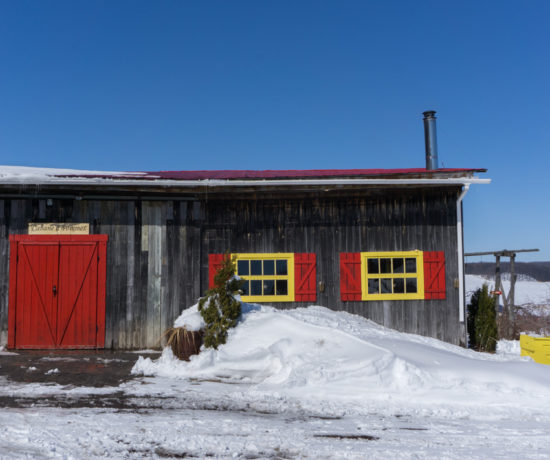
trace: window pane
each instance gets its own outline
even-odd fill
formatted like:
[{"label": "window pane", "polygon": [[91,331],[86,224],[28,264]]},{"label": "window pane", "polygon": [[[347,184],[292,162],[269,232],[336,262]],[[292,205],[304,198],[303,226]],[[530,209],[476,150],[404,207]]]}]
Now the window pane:
[{"label": "window pane", "polygon": [[380,273],[391,273],[391,259],[389,258],[384,258],[380,259]]},{"label": "window pane", "polygon": [[407,258],[405,259],[406,265],[406,273],[416,273],[416,259],[414,258]]},{"label": "window pane", "polygon": [[288,295],[288,291],[287,282],[286,280],[276,280],[276,295]]},{"label": "window pane", "polygon": [[251,281],[250,282],[251,286],[251,290],[250,295],[255,296],[262,295],[262,281],[260,280],[253,280]]},{"label": "window pane", "polygon": [[379,268],[378,263],[379,259],[375,258],[371,258],[367,259],[367,270],[369,274],[378,274],[379,272]]},{"label": "window pane", "polygon": [[393,281],[393,290],[394,294],[400,293],[404,293],[405,291],[404,279],[402,278],[394,278]]},{"label": "window pane", "polygon": [[258,275],[262,275],[262,261],[260,260],[251,260],[251,275],[258,276]]},{"label": "window pane", "polygon": [[276,269],[277,275],[287,275],[287,261],[285,260],[277,260],[276,263]]},{"label": "window pane", "polygon": [[417,293],[417,282],[416,278],[407,278],[406,281],[406,292],[409,293]]},{"label": "window pane", "polygon": [[264,260],[263,263],[263,274],[266,275],[273,275],[275,274],[274,269],[274,260]]},{"label": "window pane", "polygon": [[388,279],[382,279],[381,282],[381,293],[384,294],[391,294],[392,292],[392,279],[390,278],[386,278]]},{"label": "window pane", "polygon": [[249,260],[238,260],[237,265],[237,271],[238,275],[249,275]]},{"label": "window pane", "polygon": [[245,296],[249,295],[249,281],[245,280],[244,284],[242,285],[241,290],[243,291],[242,295]]},{"label": "window pane", "polygon": [[368,279],[368,294],[378,294],[379,292],[379,279]]},{"label": "window pane", "polygon": [[403,259],[401,258],[394,258],[392,259],[393,267],[393,273],[403,273],[404,271],[404,266]]},{"label": "window pane", "polygon": [[263,295],[274,295],[275,290],[274,281],[275,280],[264,280],[263,283]]}]

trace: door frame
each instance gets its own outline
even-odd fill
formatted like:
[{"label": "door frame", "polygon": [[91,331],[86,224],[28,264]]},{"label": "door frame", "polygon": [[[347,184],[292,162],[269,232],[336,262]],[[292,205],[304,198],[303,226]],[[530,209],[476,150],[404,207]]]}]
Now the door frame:
[{"label": "door frame", "polygon": [[100,261],[98,268],[97,309],[96,348],[104,348],[105,344],[105,306],[106,284],[106,251],[108,235],[104,234],[82,235],[33,235],[13,234],[9,236],[10,246],[9,277],[8,329],[8,337],[7,348],[14,349],[16,344],[16,313],[17,297],[16,299],[18,252],[20,242],[30,243],[34,242],[38,243],[51,242],[57,243],[68,242],[84,242],[88,243],[93,242],[99,243],[98,250]]}]

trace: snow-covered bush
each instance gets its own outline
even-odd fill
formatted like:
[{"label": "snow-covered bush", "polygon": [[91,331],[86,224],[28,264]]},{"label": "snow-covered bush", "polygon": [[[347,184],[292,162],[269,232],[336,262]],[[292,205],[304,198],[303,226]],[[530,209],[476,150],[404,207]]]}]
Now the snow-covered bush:
[{"label": "snow-covered bush", "polygon": [[210,347],[217,349],[219,345],[226,343],[228,329],[235,326],[241,313],[241,302],[234,297],[240,293],[243,281],[235,276],[236,267],[235,260],[228,255],[223,258],[223,263],[215,274],[214,281],[214,287],[206,292],[204,297],[200,299],[198,308],[206,324],[204,334],[204,344],[206,348]]}]

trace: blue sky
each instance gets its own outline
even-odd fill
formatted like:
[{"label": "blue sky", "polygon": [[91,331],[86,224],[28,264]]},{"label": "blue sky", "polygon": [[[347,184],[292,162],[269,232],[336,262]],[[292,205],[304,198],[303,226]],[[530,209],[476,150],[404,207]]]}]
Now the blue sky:
[{"label": "blue sky", "polygon": [[199,2],[87,1],[0,1],[0,164],[113,170],[374,168],[424,167],[423,110],[437,110],[440,167],[487,168],[493,184],[472,186],[464,202],[466,251],[539,247],[541,253],[519,256],[519,260],[550,260],[550,188],[548,181],[550,134],[550,3],[546,1],[476,1],[452,2],[430,1],[203,1]]}]

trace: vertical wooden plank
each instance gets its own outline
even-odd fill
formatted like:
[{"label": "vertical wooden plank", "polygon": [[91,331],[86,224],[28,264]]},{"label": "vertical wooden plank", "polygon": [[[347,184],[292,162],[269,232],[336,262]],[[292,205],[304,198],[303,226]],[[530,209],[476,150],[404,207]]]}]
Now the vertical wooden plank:
[{"label": "vertical wooden plank", "polygon": [[124,338],[124,348],[129,349],[137,346],[134,342],[134,310],[140,306],[137,300],[135,278],[135,263],[136,259],[135,242],[135,202],[129,201],[126,206],[127,210],[125,225],[125,255],[123,270],[125,267],[127,273],[125,291],[126,289],[126,304],[124,322],[124,327],[125,331]]},{"label": "vertical wooden plank", "polygon": [[120,308],[118,292],[120,284],[120,278],[121,273],[117,265],[119,249],[119,240],[120,236],[116,230],[116,220],[118,216],[115,210],[116,202],[110,200],[108,201],[98,201],[94,203],[92,207],[94,214],[94,231],[101,234],[107,234],[109,237],[109,250],[107,256],[106,274],[108,281],[106,285],[106,301],[105,330],[105,347],[115,349],[118,345],[118,330],[117,325]]},{"label": "vertical wooden plank", "polygon": [[161,270],[160,287],[161,291],[160,302],[160,335],[154,340],[157,344],[164,330],[173,325],[174,319],[172,312],[171,297],[170,295],[173,287],[168,275],[169,259],[167,243],[167,229],[168,221],[173,222],[174,210],[172,201],[159,202],[160,215],[159,216],[159,225],[161,234],[160,239],[160,254]]},{"label": "vertical wooden plank", "polygon": [[186,306],[183,302],[184,281],[182,270],[182,265],[190,262],[185,259],[182,248],[186,246],[179,236],[179,229],[182,224],[181,202],[175,201],[167,212],[166,229],[166,243],[167,263],[165,275],[165,290],[167,298],[165,309],[165,327],[171,326],[175,320]]},{"label": "vertical wooden plank", "polygon": [[133,310],[132,335],[132,348],[145,348],[145,327],[147,307],[147,267],[148,253],[142,246],[143,241],[144,217],[143,215],[144,209],[142,201],[136,201],[134,209],[135,220],[134,231],[134,271],[135,301]]},{"label": "vertical wooden plank", "polygon": [[162,320],[161,313],[162,291],[161,293],[162,261],[163,227],[161,219],[162,215],[162,203],[149,201],[144,201],[142,205],[143,207],[143,227],[145,235],[142,235],[142,241],[146,240],[147,250],[148,255],[147,260],[147,292],[146,321],[144,325],[145,331],[145,346],[152,347],[157,343],[161,336],[161,324]]},{"label": "vertical wooden plank", "polygon": [[9,290],[9,303],[8,326],[8,339],[7,344],[8,348],[15,348],[16,340],[15,342],[16,324],[16,307],[17,267],[18,241],[12,237],[10,240],[10,269]]},{"label": "vertical wooden plank", "polygon": [[5,200],[0,200],[0,346],[4,345],[8,343],[9,320],[8,318],[10,309],[9,304],[10,280],[11,282],[10,271],[10,261],[11,255],[7,215],[9,215],[9,201]]},{"label": "vertical wooden plank", "polygon": [[104,348],[105,344],[105,327],[106,305],[106,274],[107,252],[107,241],[100,241],[97,248],[99,255],[99,259],[97,267],[98,272],[97,277],[98,282],[97,289],[97,329],[96,340],[97,348]]}]

